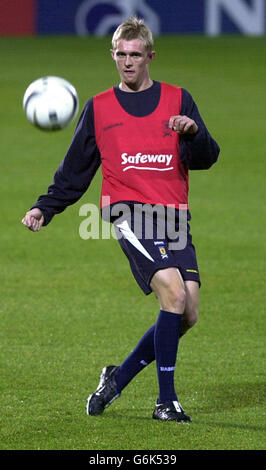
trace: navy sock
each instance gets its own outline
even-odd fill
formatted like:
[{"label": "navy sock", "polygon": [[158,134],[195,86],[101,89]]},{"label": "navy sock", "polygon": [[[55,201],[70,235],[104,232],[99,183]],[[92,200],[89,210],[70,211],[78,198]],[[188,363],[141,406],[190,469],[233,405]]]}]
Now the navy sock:
[{"label": "navy sock", "polygon": [[178,400],[175,390],[174,383],[174,373],[177,355],[179,338],[179,331],[182,319],[182,315],[161,310],[159,314],[155,328],[154,340],[157,371],[159,386],[159,395],[157,403],[164,403]]},{"label": "navy sock", "polygon": [[145,366],[149,364],[155,359],[154,344],[154,335],[155,325],[153,325],[144,335],[141,339],[136,347],[125,360],[121,365],[115,374],[115,377],[117,385],[117,389],[119,393],[123,390],[126,386]]}]

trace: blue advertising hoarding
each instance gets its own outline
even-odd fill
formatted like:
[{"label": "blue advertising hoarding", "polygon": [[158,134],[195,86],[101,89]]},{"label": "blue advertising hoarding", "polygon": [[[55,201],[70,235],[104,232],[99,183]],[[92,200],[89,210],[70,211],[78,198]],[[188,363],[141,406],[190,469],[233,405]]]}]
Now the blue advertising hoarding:
[{"label": "blue advertising hoarding", "polygon": [[54,33],[87,35],[88,34],[103,35],[112,33],[117,25],[127,18],[133,15],[142,16],[155,34],[172,33],[192,33],[214,35],[226,33],[236,33],[256,35],[265,34],[266,0],[37,0],[37,30],[39,34],[47,34]]},{"label": "blue advertising hoarding", "polygon": [[143,18],[155,35],[164,34],[204,34],[212,36],[229,33],[251,35],[264,35],[266,31],[266,0],[22,0],[0,0],[1,5],[0,26],[0,34],[16,34],[20,35],[43,34],[54,34],[105,35],[112,33],[117,26],[125,19],[131,16],[136,15]]}]

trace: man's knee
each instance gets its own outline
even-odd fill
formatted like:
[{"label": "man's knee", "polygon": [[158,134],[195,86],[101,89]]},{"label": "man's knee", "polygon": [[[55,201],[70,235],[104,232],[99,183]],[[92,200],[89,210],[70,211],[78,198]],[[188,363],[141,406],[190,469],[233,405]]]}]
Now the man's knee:
[{"label": "man's knee", "polygon": [[184,284],[182,279],[180,275],[176,269],[171,268],[169,269],[160,271],[155,274],[152,280],[151,285],[160,303],[161,309],[175,313],[183,313],[185,308],[186,302],[186,292]]},{"label": "man's knee", "polygon": [[198,310],[196,309],[194,309],[188,312],[185,311],[184,314],[184,321],[186,324],[187,328],[191,328],[197,323],[198,319]]},{"label": "man's knee", "polygon": [[199,286],[197,282],[191,281],[186,281],[185,283],[187,296],[186,297],[186,303],[184,311],[183,322],[186,327],[186,329],[190,329],[191,328],[196,324],[198,320],[199,302]]},{"label": "man's knee", "polygon": [[165,301],[169,307],[169,311],[173,311],[177,313],[183,313],[185,307],[186,301],[186,293],[184,288],[179,286],[171,285],[169,286],[168,287],[167,292],[165,297]]}]

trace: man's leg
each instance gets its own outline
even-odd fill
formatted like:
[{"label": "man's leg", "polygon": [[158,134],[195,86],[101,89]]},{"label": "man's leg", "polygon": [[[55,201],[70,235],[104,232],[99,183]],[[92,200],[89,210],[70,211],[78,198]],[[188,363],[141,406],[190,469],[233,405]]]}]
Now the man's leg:
[{"label": "man's leg", "polygon": [[198,282],[189,280],[184,282],[185,286],[186,296],[186,303],[182,321],[179,337],[180,338],[190,329],[195,325],[198,319],[199,301],[199,286]]},{"label": "man's leg", "polygon": [[[155,360],[154,337],[156,323],[143,335],[143,336],[135,348],[123,362],[115,373],[118,389],[120,393],[135,376],[148,365]],[[185,334],[197,322],[198,316],[199,292],[199,286],[198,282],[192,281],[184,281],[186,295],[185,308],[179,334],[179,338]]]},{"label": "man's leg", "polygon": [[155,325],[153,325],[143,336],[135,348],[117,369],[115,373],[115,377],[117,385],[117,389],[120,394],[122,391],[135,376],[149,364],[154,361],[155,357],[154,344],[154,337]]},{"label": "man's leg", "polygon": [[[165,335],[158,326],[159,316],[162,324],[162,319],[167,317],[175,322],[175,315],[182,317],[182,322],[180,328],[180,335],[184,335],[188,329],[192,327],[197,320],[198,312],[198,295],[199,287],[197,282],[191,281],[185,281],[184,285],[185,289],[185,309],[183,315],[166,311],[160,312],[157,323],[150,328],[143,336],[136,347],[119,367],[111,366],[103,370],[102,376],[101,380],[111,382],[111,387],[109,391],[107,388],[107,395],[104,399],[101,407],[95,412],[90,411],[90,398],[96,396],[97,392],[90,397],[87,406],[87,414],[100,414],[107,407],[106,403],[110,404],[113,400],[113,397],[118,397],[126,386],[144,367],[152,362],[155,358],[154,338],[155,334],[155,328],[164,337]],[[178,286],[182,285],[182,278],[176,268],[171,268],[159,271],[154,275],[152,287],[160,303],[160,307],[169,308],[173,310],[182,310],[184,301],[184,292],[180,292],[177,296],[171,287],[167,296],[167,285],[177,281]],[[173,391],[173,378],[170,378],[171,388]],[[175,341],[176,347],[175,357],[176,357],[178,341]],[[176,331],[176,327],[172,324],[174,333]],[[177,271],[177,276],[173,275],[173,271]],[[166,382],[166,390],[170,390]],[[114,381],[109,379],[114,376]]]},{"label": "man's leg", "polygon": [[160,310],[155,329],[154,341],[159,389],[159,396],[153,414],[154,419],[165,421],[190,422],[191,418],[185,413],[179,401],[175,390],[174,379],[174,374],[178,349],[179,337],[186,300],[186,292],[184,282],[179,272],[176,268],[168,268],[168,269],[157,271],[153,277],[151,282],[151,286],[157,297],[160,305]]},{"label": "man's leg", "polygon": [[155,355],[157,366],[157,370],[159,386],[159,392],[158,403],[163,403],[173,401],[177,401],[177,397],[174,386],[174,373],[179,341],[179,333],[181,326],[185,304],[186,297],[185,286],[181,276],[178,270],[174,268],[170,268],[157,271],[153,277],[151,282],[151,286],[159,302],[160,308],[160,312],[156,324],[154,338]]}]

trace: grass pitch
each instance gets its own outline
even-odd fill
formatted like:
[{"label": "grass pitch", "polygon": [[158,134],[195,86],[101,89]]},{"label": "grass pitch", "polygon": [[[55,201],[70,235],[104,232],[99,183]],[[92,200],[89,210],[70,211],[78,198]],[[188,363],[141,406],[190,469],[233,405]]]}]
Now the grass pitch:
[{"label": "grass pitch", "polygon": [[101,179],[100,171],[90,189],[76,205],[69,208],[38,234],[26,230],[20,222],[25,212],[46,189],[70,142],[75,126],[57,133],[40,132],[28,123],[22,111],[22,97],[29,83],[42,75],[59,75],[71,81],[77,88],[82,108],[88,97],[119,82],[117,72],[109,56],[109,39],[82,39],[70,37],[4,38],[0,39],[1,57],[0,83],[1,235],[1,325],[0,336],[1,358],[0,384],[1,388],[0,445],[1,450],[49,449],[100,450],[130,449],[135,450],[253,450],[265,448],[264,301],[264,272],[265,248],[263,232],[265,228],[264,186],[265,142],[265,72],[263,60],[265,53],[265,38],[249,38],[231,37],[217,38],[170,36],[156,39],[157,58],[151,66],[152,78],[185,87],[191,92],[209,129],[222,148],[219,161],[210,171],[191,172],[190,188],[191,226],[201,272],[202,284],[199,322],[180,342],[176,376],[177,391],[185,410],[194,418],[191,425],[155,422],[151,417],[157,394],[156,368],[153,364],[136,377],[116,402],[101,417],[88,417],[85,413],[86,397],[96,387],[102,367],[110,363],[119,364],[157,317],[158,307],[154,297],[144,297],[133,279],[126,260],[115,240],[82,240],[79,236],[79,207],[86,202],[98,204]]}]

